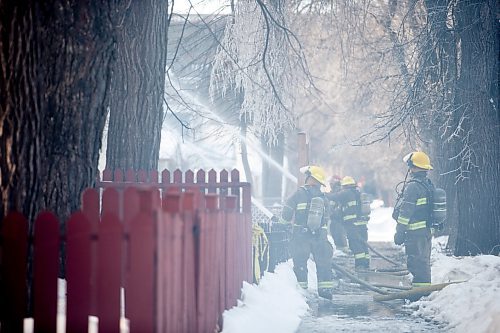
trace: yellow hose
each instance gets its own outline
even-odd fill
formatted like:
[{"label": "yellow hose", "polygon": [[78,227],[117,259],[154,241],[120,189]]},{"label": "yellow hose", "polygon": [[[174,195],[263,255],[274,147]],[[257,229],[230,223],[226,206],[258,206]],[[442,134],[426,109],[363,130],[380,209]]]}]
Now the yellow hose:
[{"label": "yellow hose", "polygon": [[[254,280],[257,284],[260,280],[260,278],[263,271],[267,271],[269,266],[269,244],[268,239],[265,233],[264,229],[257,224],[252,225],[252,232],[253,262],[253,268]],[[261,267],[261,262],[265,262],[265,267]]]}]

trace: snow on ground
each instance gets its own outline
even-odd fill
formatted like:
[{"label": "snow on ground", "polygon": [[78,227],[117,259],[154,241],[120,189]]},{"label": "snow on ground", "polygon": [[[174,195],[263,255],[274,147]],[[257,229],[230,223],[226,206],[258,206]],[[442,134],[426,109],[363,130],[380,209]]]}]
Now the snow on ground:
[{"label": "snow on ground", "polygon": [[278,265],[274,273],[266,272],[259,285],[245,283],[242,289],[242,300],[237,307],[223,313],[224,326],[223,333],[287,332],[294,332],[298,327],[300,323],[300,318],[308,311],[308,306],[305,299],[300,290],[296,285],[296,280],[290,263],[283,263]]},{"label": "snow on ground", "polygon": [[[450,332],[470,332],[487,333],[500,332],[500,257],[488,255],[473,257],[458,258],[445,256],[441,251],[446,245],[446,238],[441,237],[434,240],[432,256],[432,280],[434,284],[443,282],[468,280],[464,283],[449,285],[440,292],[436,292],[408,306],[414,310],[414,315],[449,323],[448,328]],[[291,261],[278,265],[275,273],[266,272],[259,285],[245,284],[242,290],[242,297],[237,306],[224,312],[224,333],[268,332],[273,333],[293,333],[298,328],[301,319],[307,312],[308,308],[305,295],[296,284]],[[376,204],[373,210],[369,224],[369,240],[374,241],[391,241],[395,230],[395,222],[391,219],[392,209]],[[308,262],[310,276],[315,270],[314,263]],[[310,291],[314,291],[317,286],[309,286]]]},{"label": "snow on ground", "polygon": [[446,240],[438,237],[434,242],[432,257],[432,284],[454,281],[468,281],[463,283],[450,285],[439,292],[435,292],[411,306],[416,308],[415,315],[430,317],[443,322],[448,322],[450,330],[456,332],[500,332],[500,256],[486,255],[459,258],[446,256],[439,251]]},{"label": "snow on ground", "polygon": [[379,200],[374,200],[371,205],[372,211],[370,215],[370,219],[368,225],[368,241],[387,241],[392,242],[393,238],[396,228],[396,221],[392,219],[391,214],[392,216],[393,208],[391,207],[383,207],[383,201]]}]

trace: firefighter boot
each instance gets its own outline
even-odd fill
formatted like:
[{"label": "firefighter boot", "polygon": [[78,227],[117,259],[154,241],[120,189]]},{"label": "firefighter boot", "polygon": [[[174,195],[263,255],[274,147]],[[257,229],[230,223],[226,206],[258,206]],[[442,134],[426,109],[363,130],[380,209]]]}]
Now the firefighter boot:
[{"label": "firefighter boot", "polygon": [[329,280],[327,281],[319,281],[318,284],[318,295],[323,298],[330,300],[332,299],[333,287],[333,280]]},{"label": "firefighter boot", "polygon": [[321,288],[323,289],[318,289],[318,293],[319,297],[330,300],[332,299],[332,290],[329,288]]}]

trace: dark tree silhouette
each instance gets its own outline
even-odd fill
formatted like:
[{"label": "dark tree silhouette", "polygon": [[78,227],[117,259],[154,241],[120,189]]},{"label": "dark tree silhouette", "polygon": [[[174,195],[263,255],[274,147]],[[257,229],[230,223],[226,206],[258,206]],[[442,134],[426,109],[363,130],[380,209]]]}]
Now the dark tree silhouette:
[{"label": "dark tree silhouette", "polygon": [[455,109],[453,119],[457,128],[450,142],[455,154],[452,158],[456,161],[456,167],[459,172],[457,181],[458,221],[457,240],[455,250],[455,255],[496,254],[500,253],[500,188],[498,180],[500,179],[500,114],[498,110],[498,62],[499,48],[497,10],[498,3],[494,0],[472,1],[461,0],[457,2],[456,15],[456,31],[458,36],[457,47],[460,51],[459,73],[454,103]]},{"label": "dark tree silhouette", "polygon": [[106,112],[105,104],[110,81],[110,66],[114,52],[114,25],[121,20],[119,1],[32,1],[0,1],[0,35],[1,41],[0,72],[0,165],[1,171],[0,184],[1,198],[0,215],[4,216],[9,210],[16,209],[24,213],[32,220],[35,214],[44,209],[53,210],[62,220],[79,207],[81,190],[92,185],[96,176],[98,159]]},{"label": "dark tree silhouette", "polygon": [[158,164],[162,123],[164,115],[163,104],[163,98],[165,82],[165,72],[167,53],[167,37],[169,22],[168,0],[154,1],[131,1],[125,16],[118,29],[116,64],[113,68],[111,93],[109,106],[110,111],[106,157],[106,167],[112,169],[116,168],[153,170],[157,169]]},{"label": "dark tree silhouette", "polygon": [[[110,82],[110,70],[114,52],[114,31],[124,9],[118,1],[0,1],[0,10],[0,190],[1,196],[0,219],[13,209],[27,216],[29,223],[29,234],[33,236],[34,216],[43,210],[51,210],[60,218],[62,232],[69,214],[80,207],[80,195],[84,189],[93,185],[96,177],[101,138],[106,116],[106,103]],[[32,265],[29,258],[27,269],[27,283],[30,290]],[[64,276],[64,260],[61,259],[60,274]],[[28,291],[28,312],[33,304]],[[61,257],[64,258],[64,243],[61,249]],[[10,327],[5,327],[5,331],[12,331]],[[30,250],[27,256],[33,256]]]}]

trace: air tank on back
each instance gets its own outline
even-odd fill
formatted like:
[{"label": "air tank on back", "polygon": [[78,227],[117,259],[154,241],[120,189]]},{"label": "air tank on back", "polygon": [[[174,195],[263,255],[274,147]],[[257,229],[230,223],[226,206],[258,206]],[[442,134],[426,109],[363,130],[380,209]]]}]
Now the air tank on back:
[{"label": "air tank on back", "polygon": [[434,226],[439,230],[441,230],[446,219],[447,212],[446,203],[446,193],[443,189],[439,188],[435,188],[433,198],[433,221]]},{"label": "air tank on back", "polygon": [[320,228],[321,226],[323,215],[325,210],[325,206],[323,198],[319,197],[315,197],[311,199],[308,216],[307,223],[308,228],[313,232],[314,232]]}]

